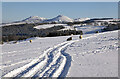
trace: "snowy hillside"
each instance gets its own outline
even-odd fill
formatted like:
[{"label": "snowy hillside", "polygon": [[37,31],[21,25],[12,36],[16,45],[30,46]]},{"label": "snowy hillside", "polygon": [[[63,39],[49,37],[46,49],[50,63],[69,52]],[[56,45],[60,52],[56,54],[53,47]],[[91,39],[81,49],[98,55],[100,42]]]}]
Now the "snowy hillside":
[{"label": "snowy hillside", "polygon": [[112,32],[108,32],[104,33],[82,36],[86,38],[84,38],[81,40],[79,40],[79,41],[72,44],[67,48],[65,52],[71,56],[71,65],[68,71],[67,77],[117,77],[118,75],[118,45],[119,47],[118,40],[118,31],[114,31]]},{"label": "snowy hillside", "polygon": [[120,21],[120,19],[109,19],[105,20],[94,20],[97,21],[103,21],[107,22],[114,21]]},{"label": "snowy hillside", "polygon": [[76,22],[80,21],[80,22],[88,20],[90,20],[90,18],[78,18],[73,20]]},{"label": "snowy hillside", "polygon": [[50,28],[56,26],[62,25],[65,26],[67,24],[45,24],[43,25],[39,25],[34,27],[34,28],[39,29],[43,29]]},{"label": "snowy hillside", "polygon": [[56,22],[60,23],[63,22],[73,22],[73,19],[70,18],[66,16],[62,15],[58,15],[57,17],[50,19],[45,20],[42,22],[49,22],[47,23]]},{"label": "snowy hillside", "polygon": [[74,27],[73,26],[69,26],[66,24],[45,24],[43,25],[39,25],[34,27],[34,28],[39,29],[43,29],[50,28],[55,26],[59,26],[61,25],[66,28],[60,30],[74,30]]},{"label": "snowy hillside", "polygon": [[83,39],[79,39],[78,35],[73,36],[72,35],[73,39],[72,41],[66,41],[66,40],[69,36],[56,37],[36,38],[30,38],[34,41],[31,43],[30,44],[29,39],[25,41],[19,42],[16,44],[3,44],[2,49],[3,49],[1,54],[3,59],[3,63],[1,65],[0,63],[0,67],[4,77],[56,77],[60,76],[60,77],[64,76],[71,77],[117,77],[118,71],[118,31],[110,31],[112,32],[108,32],[93,34],[83,35]]},{"label": "snowy hillside", "polygon": [[73,27],[77,29],[75,30],[82,30],[83,32],[83,34],[88,34],[95,33],[97,31],[101,32],[102,29],[106,27],[104,26],[97,26],[87,25],[83,26],[79,25],[74,25]]},{"label": "snowy hillside", "polygon": [[66,16],[62,15],[58,15],[58,16],[51,19],[47,19],[42,17],[36,16],[31,16],[21,21],[20,21],[9,23],[2,24],[2,25],[0,23],[0,26],[3,26],[15,25],[29,23],[48,23],[55,22],[59,23],[66,22],[73,22],[73,19],[70,18]]},{"label": "snowy hillside", "polygon": [[31,16],[21,21],[28,23],[40,23],[47,18],[43,18],[38,16]]},{"label": "snowy hillside", "polygon": [[16,25],[29,23],[42,23],[43,20],[46,20],[46,18],[44,18],[37,16],[31,16],[21,21],[19,21],[8,23],[1,24],[0,26],[5,26]]}]

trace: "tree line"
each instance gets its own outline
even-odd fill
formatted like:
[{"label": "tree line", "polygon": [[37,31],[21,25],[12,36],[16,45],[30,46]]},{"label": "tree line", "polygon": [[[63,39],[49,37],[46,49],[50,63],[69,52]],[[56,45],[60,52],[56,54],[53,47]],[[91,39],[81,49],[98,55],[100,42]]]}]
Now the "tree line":
[{"label": "tree line", "polygon": [[64,36],[73,34],[77,35],[75,34],[82,34],[82,31],[70,30],[60,30],[62,29],[66,28],[65,27],[61,25],[48,28],[44,29],[39,29],[33,28],[36,26],[41,24],[18,24],[20,25],[16,25],[4,26],[2,28],[2,42],[14,41],[23,40],[28,39],[26,38],[37,37],[47,37],[60,36]]}]

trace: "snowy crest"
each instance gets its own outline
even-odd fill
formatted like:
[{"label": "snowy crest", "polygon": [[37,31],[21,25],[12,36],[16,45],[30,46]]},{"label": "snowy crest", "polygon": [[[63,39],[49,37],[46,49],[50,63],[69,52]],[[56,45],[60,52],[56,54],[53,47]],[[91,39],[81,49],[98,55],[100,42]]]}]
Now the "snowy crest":
[{"label": "snowy crest", "polygon": [[58,15],[57,17],[50,19],[43,21],[46,22],[73,22],[73,19],[70,18],[66,16],[62,15]]},{"label": "snowy crest", "polygon": [[46,19],[47,18],[43,18],[38,16],[31,16],[27,18],[21,21],[24,21],[22,22],[33,23],[39,23]]}]

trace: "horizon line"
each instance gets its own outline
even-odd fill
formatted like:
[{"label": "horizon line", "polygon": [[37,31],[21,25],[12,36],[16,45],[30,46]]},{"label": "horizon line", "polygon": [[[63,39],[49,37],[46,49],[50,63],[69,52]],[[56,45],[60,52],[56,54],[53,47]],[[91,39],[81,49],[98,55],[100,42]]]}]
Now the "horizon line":
[{"label": "horizon line", "polygon": [[[110,17],[90,17],[92,18],[88,17],[81,17],[82,18],[80,19],[85,18],[95,19],[104,18],[109,18],[118,19],[120,18]],[[17,20],[8,22],[3,22],[2,20],[2,23],[10,23],[14,22],[21,21],[30,17],[34,17],[35,16],[31,16],[27,17],[21,20]],[[72,20],[76,19],[80,18],[80,17],[77,18],[71,18],[69,19],[74,19]],[[45,18],[47,19],[51,19],[56,17],[50,17],[52,18]],[[45,17],[37,16],[36,14],[37,17],[43,18]],[[58,16],[60,15],[55,16],[57,17]],[[70,18],[68,16],[65,17],[67,17]],[[63,16],[65,16],[64,14]]]}]

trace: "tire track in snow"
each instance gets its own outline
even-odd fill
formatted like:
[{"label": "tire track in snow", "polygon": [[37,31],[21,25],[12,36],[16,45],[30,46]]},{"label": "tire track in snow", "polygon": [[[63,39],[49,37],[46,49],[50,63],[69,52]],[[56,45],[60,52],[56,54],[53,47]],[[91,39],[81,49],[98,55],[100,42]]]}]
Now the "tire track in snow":
[{"label": "tire track in snow", "polygon": [[49,76],[54,77],[58,77],[61,73],[66,63],[66,57],[61,53],[62,49],[66,47],[72,43],[76,41],[67,41],[65,42],[64,42],[53,47],[54,48],[49,48],[48,50],[44,51],[43,55],[42,55],[38,58],[35,59],[29,63],[21,67],[9,72],[8,74],[4,75],[4,77],[46,77],[44,76],[51,77]]}]

